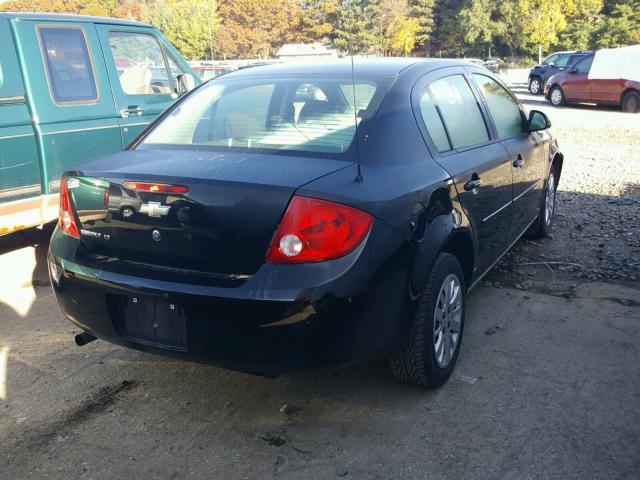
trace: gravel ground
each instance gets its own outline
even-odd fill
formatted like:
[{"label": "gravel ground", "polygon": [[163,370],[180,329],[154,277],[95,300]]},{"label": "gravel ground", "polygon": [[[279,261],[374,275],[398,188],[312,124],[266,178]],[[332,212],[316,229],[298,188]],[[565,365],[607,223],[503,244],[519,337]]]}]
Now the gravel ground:
[{"label": "gravel ground", "polygon": [[526,240],[519,242],[489,275],[486,284],[508,285],[526,289],[531,288],[556,294],[571,295],[571,289],[584,280],[607,280],[631,285],[640,280],[640,114],[624,114],[615,108],[581,104],[557,108],[552,106],[541,96],[530,95],[527,90],[527,70],[514,70],[502,77],[529,109],[539,109],[548,115],[552,122],[552,130],[565,157],[557,198],[556,224],[553,238],[540,241]]}]

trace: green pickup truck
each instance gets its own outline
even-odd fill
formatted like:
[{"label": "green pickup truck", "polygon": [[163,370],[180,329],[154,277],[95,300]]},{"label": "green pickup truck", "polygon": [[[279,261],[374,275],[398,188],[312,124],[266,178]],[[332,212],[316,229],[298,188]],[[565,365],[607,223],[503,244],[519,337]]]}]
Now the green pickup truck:
[{"label": "green pickup truck", "polygon": [[200,81],[170,42],[154,27],[138,22],[106,18],[53,14],[17,13],[0,13],[0,236],[21,229],[46,223],[56,218],[59,180],[62,173],[89,159],[124,149],[157,115]]}]

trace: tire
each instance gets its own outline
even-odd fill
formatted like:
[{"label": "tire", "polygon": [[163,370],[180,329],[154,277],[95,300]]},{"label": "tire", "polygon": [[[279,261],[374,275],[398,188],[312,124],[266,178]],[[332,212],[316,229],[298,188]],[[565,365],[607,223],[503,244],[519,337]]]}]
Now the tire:
[{"label": "tire", "polygon": [[530,80],[528,89],[530,93],[534,95],[538,95],[542,93],[543,88],[543,84],[542,80],[538,77],[534,77]]},{"label": "tire", "polygon": [[621,108],[623,112],[632,113],[640,113],[640,94],[637,92],[628,92],[623,96],[621,103]]},{"label": "tire", "polygon": [[549,101],[555,106],[563,106],[566,104],[566,100],[563,90],[558,86],[553,86],[549,92]]},{"label": "tire", "polygon": [[129,221],[133,219],[136,213],[134,208],[129,206],[125,206],[120,209],[120,214],[122,219],[125,220],[129,220]]},{"label": "tire", "polygon": [[[444,384],[451,374],[457,361],[463,334],[466,303],[466,290],[462,268],[456,257],[448,253],[441,253],[435,260],[425,285],[418,300],[409,344],[398,354],[390,358],[390,367],[395,377],[400,381],[422,387],[436,388]],[[435,320],[438,315],[443,320]],[[446,293],[453,291],[453,295]]]},{"label": "tire", "polygon": [[556,206],[556,195],[558,179],[558,175],[555,167],[552,167],[545,183],[544,195],[541,204],[540,213],[535,230],[529,235],[535,238],[543,238],[549,236],[552,232]]}]

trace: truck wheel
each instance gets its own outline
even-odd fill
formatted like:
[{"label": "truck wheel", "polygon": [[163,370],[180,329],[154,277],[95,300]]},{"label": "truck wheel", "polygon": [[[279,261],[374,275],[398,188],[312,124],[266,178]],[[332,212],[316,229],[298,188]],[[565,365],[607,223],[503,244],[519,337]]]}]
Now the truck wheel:
[{"label": "truck wheel", "polygon": [[395,377],[400,381],[423,387],[435,388],[441,386],[450,376],[455,366],[461,345],[464,324],[466,293],[463,271],[456,257],[447,253],[441,253],[436,259],[418,301],[409,344],[398,354],[390,359],[390,367]]},{"label": "truck wheel", "polygon": [[542,83],[541,79],[538,77],[532,77],[529,83],[529,92],[534,95],[539,95],[542,91],[543,84]]},{"label": "truck wheel", "polygon": [[565,96],[562,90],[559,86],[554,86],[549,93],[549,99],[551,103],[555,106],[562,106],[566,104]]},{"label": "truck wheel", "polygon": [[640,112],[640,94],[636,92],[629,92],[624,95],[621,103],[622,111],[629,113],[636,113]]},{"label": "truck wheel", "polygon": [[535,230],[529,235],[535,238],[543,238],[549,236],[552,230],[555,213],[557,184],[557,173],[555,167],[552,167],[546,182],[543,199],[542,199],[539,216]]}]

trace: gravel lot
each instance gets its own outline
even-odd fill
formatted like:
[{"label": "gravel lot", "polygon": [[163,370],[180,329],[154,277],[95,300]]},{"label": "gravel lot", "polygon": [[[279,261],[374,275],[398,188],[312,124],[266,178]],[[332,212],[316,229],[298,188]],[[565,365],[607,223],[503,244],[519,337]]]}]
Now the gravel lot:
[{"label": "gravel lot", "polygon": [[[522,96],[529,108],[540,108],[550,115],[565,158],[558,199],[558,222],[553,240],[520,242],[470,298],[462,352],[453,378],[440,391],[424,391],[395,383],[381,361],[339,371],[282,376],[272,380],[125,350],[99,341],[78,349],[73,343],[74,327],[60,316],[46,273],[47,234],[33,231],[0,240],[0,412],[0,479],[214,478],[359,479],[638,479],[640,470],[640,208],[640,117],[588,106],[558,109],[548,107],[540,97]],[[521,96],[526,72],[511,72],[506,78]]]}]

